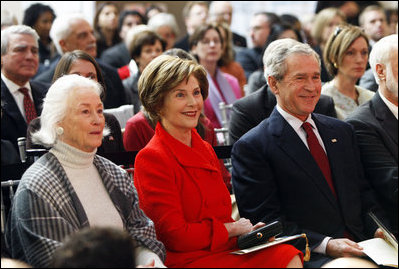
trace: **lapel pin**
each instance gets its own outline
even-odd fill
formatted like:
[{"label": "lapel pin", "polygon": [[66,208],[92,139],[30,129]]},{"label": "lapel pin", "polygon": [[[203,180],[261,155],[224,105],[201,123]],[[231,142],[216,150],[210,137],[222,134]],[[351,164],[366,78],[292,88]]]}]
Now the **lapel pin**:
[{"label": "lapel pin", "polygon": [[338,140],[334,138],[332,139],[331,140],[332,143],[336,143],[337,141]]}]

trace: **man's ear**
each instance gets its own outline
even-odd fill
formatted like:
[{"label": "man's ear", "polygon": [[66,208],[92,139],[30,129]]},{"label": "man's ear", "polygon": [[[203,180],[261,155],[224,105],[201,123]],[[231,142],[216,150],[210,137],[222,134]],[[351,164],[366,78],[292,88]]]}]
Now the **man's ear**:
[{"label": "man's ear", "polygon": [[386,68],[384,64],[377,63],[376,66],[376,72],[379,79],[380,80],[385,80],[386,76]]},{"label": "man's ear", "polygon": [[279,93],[278,85],[277,84],[277,80],[272,76],[268,76],[267,78],[268,84],[270,88],[270,90],[275,94],[273,95],[278,95]]},{"label": "man's ear", "polygon": [[67,44],[65,40],[61,39],[63,40],[59,40],[59,44],[63,52],[64,52],[68,51],[66,45]]}]

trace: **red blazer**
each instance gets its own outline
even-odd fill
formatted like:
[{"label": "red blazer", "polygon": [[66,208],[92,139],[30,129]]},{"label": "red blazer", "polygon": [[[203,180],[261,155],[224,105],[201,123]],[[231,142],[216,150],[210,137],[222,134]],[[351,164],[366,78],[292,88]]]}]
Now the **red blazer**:
[{"label": "red blazer", "polygon": [[231,202],[229,193],[223,181],[218,159],[211,146],[200,138],[196,130],[192,129],[192,148],[188,147],[171,136],[158,123],[155,135],[145,148],[138,153],[135,162],[134,182],[138,192],[140,206],[149,217],[154,221],[158,237],[165,245],[168,251],[166,265],[171,266],[181,265],[203,256],[210,255],[212,251],[233,249],[236,244],[236,239],[228,239],[228,233],[223,223],[234,221],[231,217]]}]

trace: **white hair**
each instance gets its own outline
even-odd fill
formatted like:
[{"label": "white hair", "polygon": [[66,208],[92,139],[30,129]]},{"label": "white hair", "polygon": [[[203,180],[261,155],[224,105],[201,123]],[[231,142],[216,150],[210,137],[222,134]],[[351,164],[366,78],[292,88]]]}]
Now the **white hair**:
[{"label": "white hair", "polygon": [[169,26],[172,30],[176,36],[178,36],[180,32],[175,18],[173,14],[167,13],[159,13],[150,18],[150,19],[147,24],[150,28],[152,30],[156,32],[161,26]]},{"label": "white hair", "polygon": [[313,55],[318,62],[319,66],[321,64],[319,55],[307,44],[288,38],[276,40],[270,43],[264,53],[263,59],[264,67],[264,73],[267,81],[269,76],[273,76],[277,80],[282,80],[286,72],[287,67],[285,61],[290,55],[295,54]]},{"label": "white hair", "polygon": [[46,147],[52,147],[55,143],[57,139],[57,135],[56,131],[59,122],[63,120],[66,115],[68,106],[71,105],[68,101],[70,96],[75,90],[83,88],[91,88],[100,97],[103,91],[102,86],[96,81],[74,74],[70,75],[65,75],[56,80],[49,89],[43,102],[43,109],[40,117],[41,129],[32,134],[32,141],[33,143],[42,145]]},{"label": "white hair", "polygon": [[83,15],[79,13],[72,13],[68,14],[64,14],[56,17],[53,23],[49,34],[56,48],[58,53],[61,55],[65,54],[64,53],[60,44],[59,45],[60,40],[62,40],[66,38],[71,34],[71,29],[72,31],[71,25],[77,20],[82,20],[87,21]]},{"label": "white hair", "polygon": [[36,41],[36,45],[38,48],[38,44],[39,36],[36,31],[32,28],[28,26],[24,25],[15,25],[7,27],[3,30],[1,30],[1,55],[5,55],[8,51],[9,43],[9,39],[10,35],[15,34],[23,34],[32,36],[35,40]]},{"label": "white hair", "polygon": [[391,55],[394,50],[398,51],[398,36],[397,34],[393,34],[385,37],[381,39],[373,45],[372,49],[369,56],[369,62],[373,72],[377,84],[379,84],[379,78],[376,71],[376,65],[379,64],[383,64],[387,67],[385,68],[390,68],[390,61]]},{"label": "white hair", "polygon": [[[125,41],[125,43],[128,49],[130,50],[130,45],[136,35],[141,32],[148,30],[151,30],[149,26],[145,24],[141,24],[139,25],[138,25],[129,29],[126,34]],[[129,54],[131,53],[129,50]]]}]

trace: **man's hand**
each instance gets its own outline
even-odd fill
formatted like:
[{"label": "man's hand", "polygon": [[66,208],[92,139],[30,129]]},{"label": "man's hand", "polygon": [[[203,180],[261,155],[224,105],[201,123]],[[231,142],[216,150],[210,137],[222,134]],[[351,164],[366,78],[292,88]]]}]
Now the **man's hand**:
[{"label": "man's hand", "polygon": [[342,239],[331,239],[327,244],[326,253],[327,255],[335,258],[342,257],[364,256],[365,255],[362,250],[364,249],[359,245],[357,243],[345,238],[340,238]]}]

